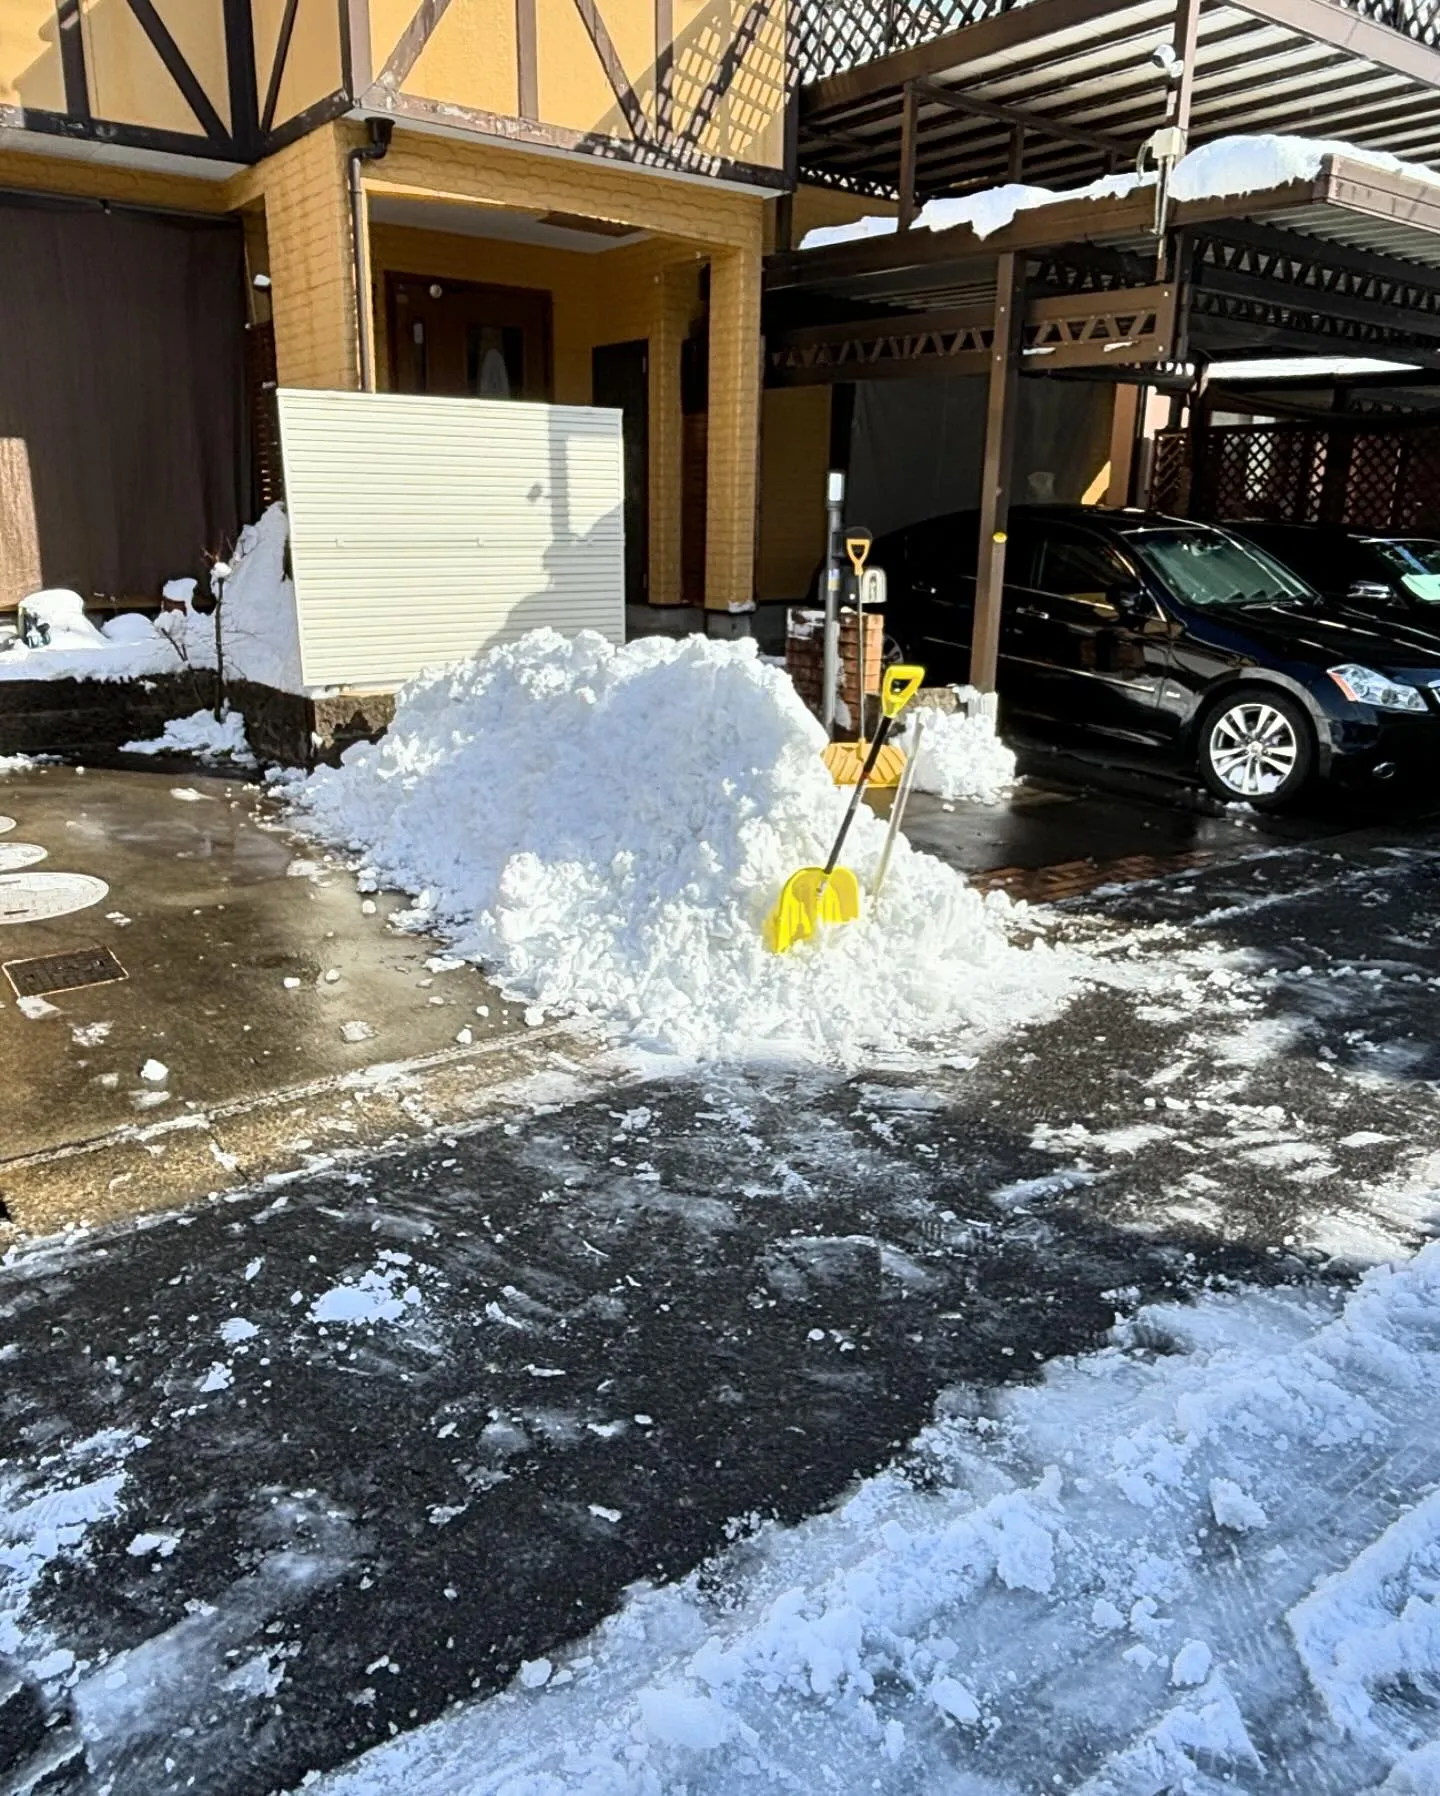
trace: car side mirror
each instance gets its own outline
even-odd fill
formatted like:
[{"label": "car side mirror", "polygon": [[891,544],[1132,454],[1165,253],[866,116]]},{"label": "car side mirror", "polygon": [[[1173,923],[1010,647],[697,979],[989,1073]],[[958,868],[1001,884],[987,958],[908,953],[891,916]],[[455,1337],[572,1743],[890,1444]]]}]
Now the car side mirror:
[{"label": "car side mirror", "polygon": [[1347,590],[1347,598],[1360,602],[1392,605],[1396,603],[1396,595],[1392,586],[1381,582],[1361,580],[1352,583]]},{"label": "car side mirror", "polygon": [[1107,594],[1109,602],[1126,623],[1138,623],[1148,620],[1153,614],[1153,607],[1149,596],[1143,587],[1133,585],[1125,585],[1111,588]]}]

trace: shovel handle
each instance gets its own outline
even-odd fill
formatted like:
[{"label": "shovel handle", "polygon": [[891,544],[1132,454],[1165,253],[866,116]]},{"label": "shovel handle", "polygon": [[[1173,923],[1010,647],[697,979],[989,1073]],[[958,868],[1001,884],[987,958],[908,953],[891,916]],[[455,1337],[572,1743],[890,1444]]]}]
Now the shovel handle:
[{"label": "shovel handle", "polygon": [[838,862],[845,840],[858,809],[865,789],[884,746],[894,720],[892,715],[886,714],[881,720],[862,767],[841,825],[823,871],[822,889]]}]

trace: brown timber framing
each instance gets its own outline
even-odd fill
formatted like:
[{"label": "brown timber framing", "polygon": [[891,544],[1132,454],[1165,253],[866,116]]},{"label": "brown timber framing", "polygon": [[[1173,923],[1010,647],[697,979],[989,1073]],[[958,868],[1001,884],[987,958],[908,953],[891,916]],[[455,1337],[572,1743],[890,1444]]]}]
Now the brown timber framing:
[{"label": "brown timber framing", "polygon": [[979,558],[970,665],[970,683],[982,692],[994,692],[996,684],[1018,393],[1020,322],[1024,308],[1023,267],[1015,252],[1007,252],[998,259],[993,332],[989,361],[985,436],[981,483],[979,527]]},{"label": "brown timber framing", "polygon": [[379,76],[380,83],[397,91],[402,89],[450,4],[450,0],[421,0]]}]

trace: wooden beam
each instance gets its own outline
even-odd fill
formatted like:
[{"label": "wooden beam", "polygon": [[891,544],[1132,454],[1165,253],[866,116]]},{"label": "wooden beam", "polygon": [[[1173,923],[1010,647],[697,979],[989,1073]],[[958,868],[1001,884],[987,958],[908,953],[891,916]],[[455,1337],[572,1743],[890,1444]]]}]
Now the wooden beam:
[{"label": "wooden beam", "polygon": [[421,0],[380,74],[378,82],[397,91],[403,89],[404,84],[449,7],[450,0]]},{"label": "wooden beam", "polygon": [[144,31],[208,138],[235,148],[232,136],[153,5],[153,0],[128,0],[130,10]]},{"label": "wooden beam", "polygon": [[342,67],[342,84],[346,93],[357,99],[373,84],[374,74],[369,0],[338,0]]},{"label": "wooden beam", "polygon": [[521,119],[539,121],[537,0],[515,0],[516,13],[517,63],[517,109]]},{"label": "wooden beam", "polygon": [[89,98],[80,0],[58,0],[57,21],[66,110],[70,118],[88,125],[93,121]]},{"label": "wooden beam", "polygon": [[917,209],[915,185],[916,165],[916,143],[918,123],[918,101],[914,84],[907,84],[903,91],[901,136],[898,181],[897,229],[902,232],[909,230]]},{"label": "wooden beam", "polygon": [[278,34],[260,122],[261,131],[267,135],[273,126],[280,88],[293,35],[300,0],[287,0]]},{"label": "wooden beam", "polygon": [[1007,181],[1016,185],[1022,181],[1024,169],[1026,137],[1026,127],[1022,124],[1017,123],[1011,126],[1007,164]]},{"label": "wooden beam", "polygon": [[642,105],[632,87],[613,41],[595,0],[575,0],[575,4],[620,110],[633,137],[638,141],[644,141],[648,135],[647,123]]},{"label": "wooden beam", "polygon": [[657,136],[662,142],[668,139],[673,127],[674,24],[673,0],[654,0],[655,74],[655,127]]},{"label": "wooden beam", "polygon": [[1015,253],[1002,254],[997,270],[993,342],[990,350],[979,526],[979,556],[969,675],[970,683],[982,692],[993,692],[996,686],[1018,394],[1020,328],[1023,309],[1023,271]]},{"label": "wooden beam", "polygon": [[223,0],[223,18],[226,53],[231,135],[238,148],[246,158],[258,158],[261,138],[253,30],[249,0]]}]

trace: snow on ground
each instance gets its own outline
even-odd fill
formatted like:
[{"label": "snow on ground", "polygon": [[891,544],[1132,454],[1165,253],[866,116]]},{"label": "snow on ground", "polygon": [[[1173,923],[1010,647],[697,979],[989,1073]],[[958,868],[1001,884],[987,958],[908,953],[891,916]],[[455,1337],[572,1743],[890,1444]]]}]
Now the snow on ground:
[{"label": "snow on ground", "polygon": [[229,712],[218,721],[212,710],[201,709],[187,717],[168,721],[160,737],[123,743],[120,751],[139,755],[191,754],[203,759],[229,758],[232,762],[253,765],[254,759],[249,750],[243,719],[239,713]]},{"label": "snow on ground", "polygon": [[1002,1389],[987,1414],[959,1395],[898,1466],[864,1482],[839,1509],[791,1529],[768,1527],[677,1587],[636,1590],[617,1616],[504,1694],[439,1721],[307,1786],[317,1796],[633,1796],[774,1791],[955,1791],[958,1796],[1021,1796],[1052,1787],[1080,1796],[1156,1796],[1286,1788],[1318,1795],[1436,1790],[1435,1699],[1440,1671],[1440,1243],[1403,1266],[1378,1268],[1340,1306],[1334,1291],[1250,1289],[1140,1311],[1102,1352],[1052,1366],[1043,1385]]},{"label": "snow on ground", "polygon": [[[85,617],[80,596],[62,589],[28,597],[20,602],[47,620],[52,638],[46,646],[31,648],[18,638],[0,650],[0,681],[72,678],[108,682],[133,680],[195,668],[214,668],[217,660],[215,618],[192,610],[163,612],[155,623],[138,613],[120,614],[98,629]],[[298,628],[293,583],[285,577],[284,558],[289,526],[282,505],[272,505],[257,524],[245,527],[238,539],[222,604],[223,652],[228,676],[270,686],[286,692],[302,693]],[[193,600],[194,581],[167,581],[167,593],[179,594],[187,585]]]},{"label": "snow on ground", "polygon": [[[1023,950],[1007,939],[1008,901],[980,898],[955,871],[900,841],[882,898],[855,922],[777,956],[765,947],[762,925],[790,872],[823,863],[850,794],[834,785],[820,758],[825,737],[784,674],[760,662],[752,643],[650,637],[617,649],[593,632],[571,638],[540,631],[404,687],[388,736],[287,787],[314,831],[358,850],[362,885],[396,885],[416,894],[408,922],[445,933],[460,954],[480,960],[510,995],[547,1009],[587,1015],[638,1047],[711,1059],[767,1053],[853,1062],[862,1052],[1035,1017],[1060,1000],[1072,980],[1071,963],[1043,945]],[[878,862],[886,826],[862,807],[843,856],[867,888]]]},{"label": "snow on ground", "polygon": [[908,752],[912,749],[916,721],[922,722],[920,756],[915,775],[916,788],[948,800],[965,800],[986,804],[1000,804],[1016,779],[1016,757],[997,734],[995,702],[971,687],[956,687],[957,709],[951,713],[928,707],[916,712],[903,740]]},{"label": "snow on ground", "polygon": [[[1258,192],[1296,180],[1314,179],[1327,157],[1339,156],[1385,172],[1405,175],[1431,186],[1440,185],[1440,175],[1430,168],[1342,142],[1273,135],[1242,135],[1223,138],[1191,151],[1175,165],[1170,184],[1172,199],[1185,201]],[[1078,188],[1058,191],[1019,183],[1005,184],[970,195],[934,200],[922,207],[913,227],[937,231],[968,225],[982,239],[1010,225],[1019,212],[1066,201],[1117,197],[1154,182],[1154,174],[1111,174]],[[820,227],[805,234],[799,247],[808,249],[891,234],[898,228],[895,217],[868,215],[847,225]]]}]

